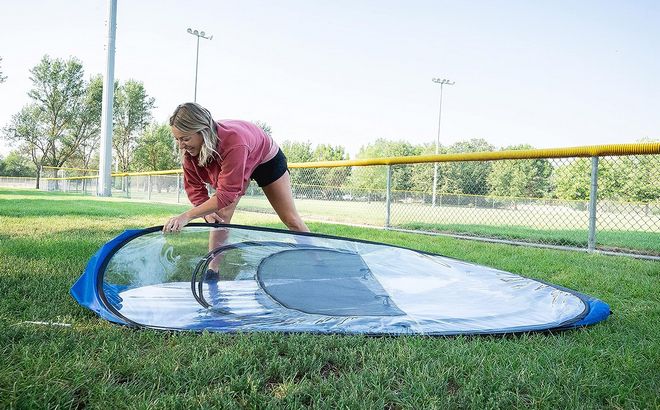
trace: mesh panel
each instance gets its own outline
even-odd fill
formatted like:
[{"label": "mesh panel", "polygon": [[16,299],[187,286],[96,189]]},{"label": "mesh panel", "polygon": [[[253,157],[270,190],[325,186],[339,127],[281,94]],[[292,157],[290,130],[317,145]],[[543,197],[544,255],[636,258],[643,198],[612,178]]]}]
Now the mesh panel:
[{"label": "mesh panel", "polygon": [[357,253],[326,250],[300,249],[283,251],[270,256],[261,263],[258,270],[258,276],[261,286],[268,294],[285,307],[306,313],[336,316],[395,316],[404,314],[390,299],[388,294],[373,276],[369,268]]}]

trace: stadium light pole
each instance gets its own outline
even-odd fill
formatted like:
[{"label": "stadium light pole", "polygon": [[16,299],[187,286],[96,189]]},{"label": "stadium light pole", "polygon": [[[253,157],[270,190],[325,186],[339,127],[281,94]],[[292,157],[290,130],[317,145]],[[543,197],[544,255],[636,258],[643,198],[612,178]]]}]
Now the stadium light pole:
[{"label": "stadium light pole", "polygon": [[195,81],[194,98],[194,102],[196,102],[197,87],[198,67],[199,47],[199,42],[201,37],[208,40],[212,40],[213,36],[207,37],[205,32],[203,31],[194,30],[188,27],[187,31],[188,33],[197,37],[196,59],[195,74]]},{"label": "stadium light pole", "polygon": [[[446,79],[432,78],[432,81],[435,83],[440,84],[440,98],[439,111],[438,126],[436,142],[435,147],[435,155],[439,154],[440,135],[441,127],[442,108],[443,90],[443,85],[453,85],[456,83]],[[436,195],[438,172],[438,163],[434,162],[433,192],[432,202],[432,206],[435,207],[436,203]]]},{"label": "stadium light pole", "polygon": [[112,160],[113,109],[115,50],[117,7],[117,0],[108,0],[108,34],[106,64],[106,73],[104,77],[104,83],[102,97],[101,138],[99,158],[99,177],[97,183],[97,196],[111,197],[112,183],[111,168]]}]

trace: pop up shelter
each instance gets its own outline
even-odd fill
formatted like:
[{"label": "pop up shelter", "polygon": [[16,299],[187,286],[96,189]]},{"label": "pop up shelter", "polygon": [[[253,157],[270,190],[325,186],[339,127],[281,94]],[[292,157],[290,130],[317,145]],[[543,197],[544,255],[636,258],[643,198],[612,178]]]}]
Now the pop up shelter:
[{"label": "pop up shelter", "polygon": [[605,302],[569,289],[510,273],[441,256],[384,244],[316,234],[302,234],[279,230],[233,225],[190,224],[179,233],[163,235],[160,227],[127,231],[105,244],[90,260],[84,273],[71,289],[71,293],[78,302],[107,320],[121,324],[146,328],[227,332],[267,331],[385,335],[416,334],[433,335],[494,334],[565,329],[594,324],[607,318],[611,311]]}]

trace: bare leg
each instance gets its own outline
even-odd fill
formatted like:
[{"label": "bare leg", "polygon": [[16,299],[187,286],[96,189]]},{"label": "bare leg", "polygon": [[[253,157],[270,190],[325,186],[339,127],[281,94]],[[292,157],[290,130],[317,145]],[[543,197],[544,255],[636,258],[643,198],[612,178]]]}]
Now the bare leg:
[{"label": "bare leg", "polygon": [[[209,231],[209,251],[210,251],[224,244],[228,237],[228,232],[226,228],[217,228]],[[238,203],[238,200],[228,206],[217,211],[216,213],[224,223],[230,223],[234,212]],[[215,257],[209,264],[209,268],[217,272],[222,257]]]},{"label": "bare leg", "polygon": [[295,207],[294,200],[292,194],[289,172],[285,172],[279,179],[262,188],[267,198],[275,211],[283,223],[292,231],[305,232],[309,232],[309,229],[302,220]]}]

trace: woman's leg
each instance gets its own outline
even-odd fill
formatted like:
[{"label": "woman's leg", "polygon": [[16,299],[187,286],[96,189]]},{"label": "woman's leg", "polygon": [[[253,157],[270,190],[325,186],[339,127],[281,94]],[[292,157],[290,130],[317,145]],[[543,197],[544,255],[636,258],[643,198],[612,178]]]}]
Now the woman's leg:
[{"label": "woman's leg", "polygon": [[[228,236],[228,232],[226,228],[217,228],[209,230],[209,251],[210,251],[224,244]],[[238,200],[228,206],[217,211],[216,213],[224,223],[230,223],[234,212],[238,203]],[[220,262],[222,259],[220,255],[211,261],[208,267],[217,273]]]},{"label": "woman's leg", "polygon": [[302,220],[295,207],[291,187],[290,176],[287,171],[278,179],[262,188],[267,198],[275,211],[283,223],[292,231],[309,232],[308,228]]}]

